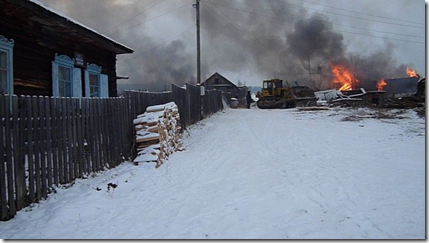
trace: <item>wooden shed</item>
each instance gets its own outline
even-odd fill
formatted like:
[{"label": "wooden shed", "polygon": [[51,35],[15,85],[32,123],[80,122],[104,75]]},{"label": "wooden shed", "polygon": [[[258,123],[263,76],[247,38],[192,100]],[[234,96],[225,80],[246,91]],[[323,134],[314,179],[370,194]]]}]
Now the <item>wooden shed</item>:
[{"label": "wooden shed", "polygon": [[0,0],[0,93],[23,95],[38,95],[60,97],[117,97],[116,55],[133,53],[133,50],[55,11],[35,0]]},{"label": "wooden shed", "polygon": [[205,81],[201,84],[208,90],[219,90],[223,92],[230,93],[232,94],[232,97],[237,97],[241,99],[245,97],[247,91],[247,87],[239,87],[217,72],[210,77]]}]

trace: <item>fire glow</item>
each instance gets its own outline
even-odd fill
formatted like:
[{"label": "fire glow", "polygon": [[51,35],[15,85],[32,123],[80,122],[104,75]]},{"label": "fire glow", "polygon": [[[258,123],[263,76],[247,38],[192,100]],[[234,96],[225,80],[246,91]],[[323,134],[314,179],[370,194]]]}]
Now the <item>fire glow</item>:
[{"label": "fire glow", "polygon": [[332,81],[333,85],[340,87],[338,91],[348,91],[353,89],[359,82],[359,80],[355,79],[351,72],[344,67],[345,66],[331,64],[331,71],[334,76],[333,80]]},{"label": "fire glow", "polygon": [[377,90],[379,91],[383,91],[385,86],[387,86],[387,85],[386,81],[382,79],[383,80],[379,80],[377,84]]},{"label": "fire glow", "polygon": [[408,68],[407,68],[406,72],[409,78],[410,77],[419,77],[419,76],[416,71],[416,70]]}]

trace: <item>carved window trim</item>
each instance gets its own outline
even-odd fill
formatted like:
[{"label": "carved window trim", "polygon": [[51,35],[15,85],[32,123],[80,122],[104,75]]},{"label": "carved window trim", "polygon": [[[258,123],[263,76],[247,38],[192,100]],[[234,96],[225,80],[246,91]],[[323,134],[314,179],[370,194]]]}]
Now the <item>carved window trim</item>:
[{"label": "carved window trim", "polygon": [[4,53],[6,53],[6,68],[2,71],[6,71],[6,86],[4,90],[2,89],[1,88],[0,93],[11,94],[15,93],[14,92],[13,85],[13,56],[14,40],[12,39],[8,39],[4,36],[0,34],[0,51]]}]

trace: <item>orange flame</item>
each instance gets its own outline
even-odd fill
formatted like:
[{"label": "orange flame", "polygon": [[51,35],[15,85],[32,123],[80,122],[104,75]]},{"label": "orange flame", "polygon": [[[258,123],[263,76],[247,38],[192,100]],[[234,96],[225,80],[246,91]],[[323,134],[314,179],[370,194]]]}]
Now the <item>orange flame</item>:
[{"label": "orange flame", "polygon": [[408,68],[407,68],[406,72],[409,78],[410,77],[419,77],[419,76],[416,71],[416,70]]},{"label": "orange flame", "polygon": [[334,76],[332,82],[335,86],[340,87],[339,90],[342,91],[348,91],[354,89],[353,84],[358,84],[360,80],[355,79],[350,71],[346,69],[346,67],[338,65],[335,65],[331,64],[331,71]]},{"label": "orange flame", "polygon": [[382,79],[383,80],[379,80],[377,84],[377,87],[378,91],[383,91],[385,86],[387,86],[387,85],[386,81]]}]

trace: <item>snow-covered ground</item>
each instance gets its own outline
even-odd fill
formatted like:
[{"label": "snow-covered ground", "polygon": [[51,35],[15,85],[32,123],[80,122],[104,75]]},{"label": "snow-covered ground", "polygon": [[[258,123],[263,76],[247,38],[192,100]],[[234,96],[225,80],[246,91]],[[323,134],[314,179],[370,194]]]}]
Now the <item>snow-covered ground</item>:
[{"label": "snow-covered ground", "polygon": [[[94,178],[79,180],[69,189],[59,189],[46,200],[20,212],[10,222],[0,222],[0,238],[65,239],[266,239],[425,239],[425,120],[411,111],[403,113],[396,110],[388,112],[387,119],[377,119],[377,112],[365,109],[333,109],[328,111],[260,110],[255,108],[250,110],[226,110],[193,126],[184,138],[185,152],[175,153],[160,169],[155,169],[153,163],[135,166],[131,163],[126,163],[114,169],[99,174]],[[108,188],[108,183],[117,184],[116,188]]]}]

